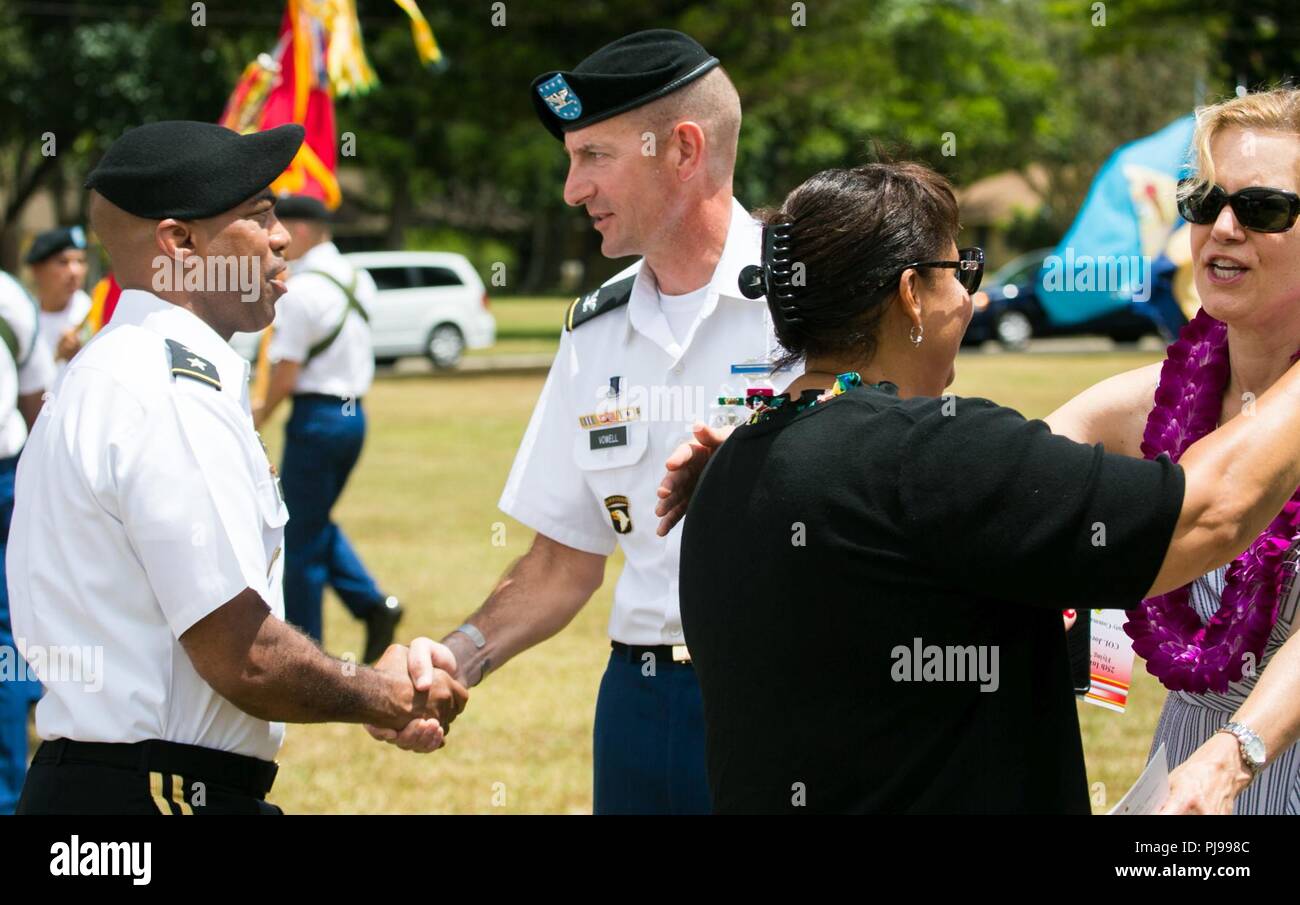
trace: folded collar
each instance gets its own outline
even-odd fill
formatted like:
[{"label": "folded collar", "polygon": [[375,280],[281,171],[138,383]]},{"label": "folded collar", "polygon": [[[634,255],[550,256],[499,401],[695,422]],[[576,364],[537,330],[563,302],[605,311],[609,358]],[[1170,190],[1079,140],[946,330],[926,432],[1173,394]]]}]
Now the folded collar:
[{"label": "folded collar", "polygon": [[[708,291],[701,313],[701,319],[707,318],[716,308],[720,297],[740,300],[746,304],[764,306],[764,302],[746,299],[739,291],[738,282],[740,271],[746,266],[760,262],[762,227],[733,196],[731,215],[723,250],[707,287]],[[637,330],[654,339],[666,349],[677,345],[677,358],[684,352],[674,341],[666,321],[659,310],[657,283],[653,275],[644,265],[637,272],[629,304],[628,328]]]}]

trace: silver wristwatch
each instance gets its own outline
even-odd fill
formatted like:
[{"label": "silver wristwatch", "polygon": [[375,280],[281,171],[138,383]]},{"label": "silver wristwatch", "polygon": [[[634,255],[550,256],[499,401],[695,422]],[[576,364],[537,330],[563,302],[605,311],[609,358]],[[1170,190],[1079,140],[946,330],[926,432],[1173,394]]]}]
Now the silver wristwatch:
[{"label": "silver wristwatch", "polygon": [[[469,623],[465,623],[454,630],[469,638],[474,645],[476,651],[481,650],[486,646],[486,638],[478,628]],[[469,683],[471,687],[482,682],[490,668],[491,658],[484,657],[481,662],[477,679]],[[462,676],[464,667],[462,665]]]},{"label": "silver wristwatch", "polygon": [[1236,722],[1228,722],[1218,731],[1231,733],[1238,739],[1241,756],[1252,776],[1256,776],[1265,765],[1266,757],[1266,749],[1263,740],[1252,730],[1244,724]]},{"label": "silver wristwatch", "polygon": [[486,644],[486,640],[484,636],[476,627],[469,623],[464,623],[453,631],[462,633],[471,639],[477,649],[482,649]]}]

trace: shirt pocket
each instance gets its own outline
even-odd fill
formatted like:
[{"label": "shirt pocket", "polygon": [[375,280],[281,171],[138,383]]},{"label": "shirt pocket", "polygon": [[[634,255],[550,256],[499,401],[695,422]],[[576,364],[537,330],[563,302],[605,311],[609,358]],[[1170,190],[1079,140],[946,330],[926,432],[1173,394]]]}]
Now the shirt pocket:
[{"label": "shirt pocket", "polygon": [[[575,461],[579,468],[593,478],[637,465],[645,455],[649,438],[649,425],[645,422],[634,421],[610,427],[579,431],[575,436],[573,451]],[[616,444],[602,445],[598,442],[602,436],[624,441]],[[620,437],[610,431],[625,432],[625,437]]]},{"label": "shirt pocket", "polygon": [[278,478],[268,475],[264,480],[259,481],[257,493],[259,511],[263,524],[262,528],[263,540],[268,562],[268,577],[273,570],[277,559],[283,555],[284,527],[289,517],[289,512],[282,498]]}]

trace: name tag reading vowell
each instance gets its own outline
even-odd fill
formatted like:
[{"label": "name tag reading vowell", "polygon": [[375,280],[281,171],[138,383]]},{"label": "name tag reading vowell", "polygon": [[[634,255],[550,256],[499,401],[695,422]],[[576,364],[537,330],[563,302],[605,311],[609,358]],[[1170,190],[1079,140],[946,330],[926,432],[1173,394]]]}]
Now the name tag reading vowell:
[{"label": "name tag reading vowell", "polygon": [[603,429],[594,430],[589,433],[590,449],[595,450],[624,446],[628,444],[627,426],[621,426]]}]

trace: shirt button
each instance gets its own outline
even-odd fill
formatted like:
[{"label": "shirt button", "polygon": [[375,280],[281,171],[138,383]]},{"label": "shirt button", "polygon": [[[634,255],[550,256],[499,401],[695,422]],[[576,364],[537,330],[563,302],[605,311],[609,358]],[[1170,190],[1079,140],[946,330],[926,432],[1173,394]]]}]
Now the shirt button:
[{"label": "shirt button", "polygon": [[683,373],[684,368],[685,367],[679,364],[673,368],[673,373],[680,375]]},{"label": "shirt button", "polygon": [[670,627],[669,632],[674,637],[682,635],[681,627]]}]

